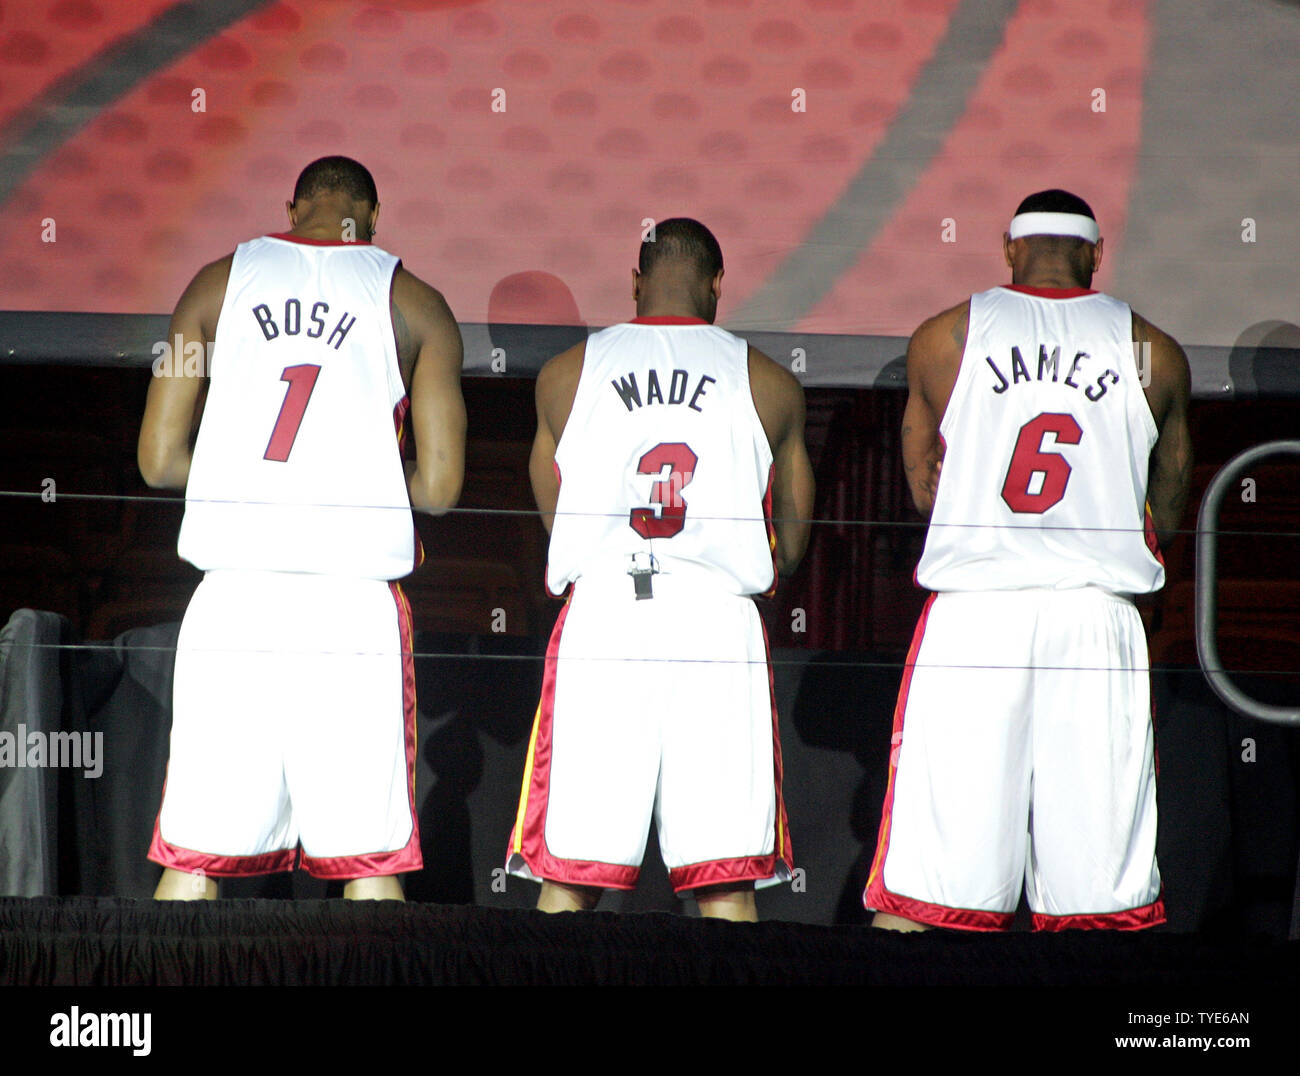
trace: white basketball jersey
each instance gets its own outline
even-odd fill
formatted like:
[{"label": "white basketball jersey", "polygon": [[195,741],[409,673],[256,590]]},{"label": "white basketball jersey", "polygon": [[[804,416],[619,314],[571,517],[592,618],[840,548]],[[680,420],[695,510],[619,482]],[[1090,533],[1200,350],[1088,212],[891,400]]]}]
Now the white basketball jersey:
[{"label": "white basketball jersey", "polygon": [[955,386],[939,428],[946,447],[935,505],[917,575],[919,584],[931,590],[958,591],[1097,586],[1121,594],[1147,593],[1161,588],[1165,576],[1146,508],[1148,460],[1158,432],[1144,394],[1134,350],[1129,305],[1088,289],[1045,289],[1004,286],[971,296],[967,341]]},{"label": "white basketball jersey", "polygon": [[589,337],[573,407],[555,454],[561,485],[549,549],[548,586],[557,595],[579,577],[598,575],[625,580],[632,554],[651,554],[663,573],[704,572],[728,593],[765,593],[774,583],[773,541],[768,524],[772,453],[750,394],[747,342],[698,318],[644,318],[608,328]]},{"label": "white basketball jersey", "polygon": [[247,569],[392,579],[407,575],[414,567],[417,544],[399,446],[399,433],[407,405],[391,322],[389,293],[398,258],[367,243],[333,243],[270,235],[241,244],[235,252],[212,351],[209,389],[189,476],[178,553],[201,569]]}]

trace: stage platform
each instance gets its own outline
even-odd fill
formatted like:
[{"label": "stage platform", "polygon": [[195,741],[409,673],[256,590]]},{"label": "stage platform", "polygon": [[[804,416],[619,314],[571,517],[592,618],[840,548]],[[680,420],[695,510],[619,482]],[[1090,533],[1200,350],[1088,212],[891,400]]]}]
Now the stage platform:
[{"label": "stage platform", "polygon": [[1300,942],[1164,933],[971,934],[943,932],[903,935],[856,927],[826,927],[777,921],[737,925],[660,913],[560,915],[459,905],[252,900],[168,904],[113,898],[7,898],[0,900],[0,984],[38,987],[225,986],[688,986],[1105,987],[1150,990],[1198,988],[1260,990],[1300,986]]}]

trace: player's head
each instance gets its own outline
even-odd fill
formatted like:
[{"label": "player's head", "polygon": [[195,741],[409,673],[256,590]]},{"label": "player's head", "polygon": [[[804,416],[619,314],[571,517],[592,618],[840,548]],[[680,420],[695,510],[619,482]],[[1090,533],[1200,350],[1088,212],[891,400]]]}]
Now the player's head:
[{"label": "player's head", "polygon": [[1083,199],[1066,190],[1050,189],[1031,194],[1020,203],[1004,238],[1005,258],[1013,273],[1013,283],[1065,287],[1073,286],[1088,287],[1101,261],[1103,245],[1092,208]]},{"label": "player's head", "polygon": [[637,269],[633,271],[633,295],[639,314],[651,312],[669,313],[677,312],[714,321],[724,268],[722,253],[716,238],[702,223],[689,218],[672,218],[655,224],[641,243]]},{"label": "player's head", "polygon": [[287,204],[292,226],[301,228],[308,224],[327,225],[353,220],[354,224],[352,239],[368,240],[373,233],[379,206],[375,182],[370,172],[356,160],[342,156],[330,156],[313,161],[303,169],[296,182],[292,198]]}]

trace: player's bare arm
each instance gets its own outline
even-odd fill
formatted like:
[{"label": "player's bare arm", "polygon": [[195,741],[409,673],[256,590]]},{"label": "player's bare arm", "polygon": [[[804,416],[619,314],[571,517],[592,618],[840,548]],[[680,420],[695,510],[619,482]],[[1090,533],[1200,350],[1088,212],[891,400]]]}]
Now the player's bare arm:
[{"label": "player's bare arm", "polygon": [[582,342],[549,360],[539,373],[535,388],[537,415],[537,430],[530,456],[529,470],[531,484],[542,522],[548,532],[552,529],[559,493],[559,482],[555,470],[555,453],[571,411],[582,369],[586,344]]},{"label": "player's bare arm", "polygon": [[792,374],[756,348],[749,346],[748,360],[751,391],[756,409],[773,452],[772,511],[776,542],[776,559],[778,571],[786,575],[796,569],[806,550],[810,534],[815,495],[815,481],[804,438],[806,408],[802,386]]},{"label": "player's bare arm", "polygon": [[1149,466],[1147,499],[1160,545],[1168,545],[1182,522],[1191,482],[1193,457],[1188,422],[1188,407],[1190,395],[1190,371],[1186,354],[1176,340],[1134,313],[1133,318],[1133,339],[1141,347],[1149,347],[1151,379],[1145,390],[1148,402],[1159,431],[1158,439],[1152,451]]},{"label": "player's bare arm", "polygon": [[[233,254],[205,266],[195,276],[182,295],[171,318],[166,344],[171,351],[170,361],[158,362],[149,388],[136,456],[143,479],[152,488],[185,489],[192,458],[192,436],[195,431],[207,383],[206,357],[208,344],[214,339],[233,258]],[[202,362],[186,361],[187,357],[205,356]]]},{"label": "player's bare arm", "polygon": [[969,316],[969,302],[965,302],[926,321],[913,333],[907,349],[908,400],[904,412],[901,445],[905,473],[917,511],[927,519],[932,513],[942,465],[943,449],[939,427],[955,382],[965,348]]},{"label": "player's bare arm", "polygon": [[394,274],[390,307],[403,379],[408,382],[416,455],[415,465],[407,464],[407,486],[413,508],[440,515],[457,503],[463,485],[467,418],[461,386],[463,346],[459,328],[441,293],[400,266]]}]

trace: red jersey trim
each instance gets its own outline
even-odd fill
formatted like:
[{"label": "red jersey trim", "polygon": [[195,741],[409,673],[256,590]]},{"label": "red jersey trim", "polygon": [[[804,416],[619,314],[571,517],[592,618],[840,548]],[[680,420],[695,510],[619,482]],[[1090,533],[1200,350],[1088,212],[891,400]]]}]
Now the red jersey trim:
[{"label": "red jersey trim", "polygon": [[877,878],[871,889],[871,901],[868,907],[884,913],[895,915],[926,926],[984,932],[1007,931],[1014,921],[1014,913],[1003,913],[971,909],[951,908],[890,893]]},{"label": "red jersey trim", "polygon": [[355,240],[351,241],[318,239],[296,236],[290,233],[270,233],[266,237],[304,245],[317,246],[341,246],[348,247],[372,245],[369,240]]},{"label": "red jersey trim", "polygon": [[777,559],[777,548],[778,540],[774,524],[772,508],[775,467],[774,463],[770,465],[767,483],[762,502],[765,524],[772,564],[772,582],[768,589],[760,596],[764,598],[770,598],[775,595],[780,581]]},{"label": "red jersey trim", "polygon": [[[162,838],[160,830],[161,808],[160,804],[148,852],[147,859],[169,869],[192,873],[200,872],[212,877],[248,877],[294,870],[297,864],[297,848],[281,849],[257,855],[239,856],[228,856],[203,853],[171,843]],[[165,776],[162,800],[165,800],[167,780]]]},{"label": "red jersey trim", "polygon": [[277,851],[257,856],[219,856],[200,853],[164,842],[156,833],[148,855],[150,860],[167,868],[188,873],[199,873],[215,878],[252,877],[291,871],[296,867],[297,849]]},{"label": "red jersey trim", "polygon": [[1001,285],[1005,289],[1042,298],[1057,299],[1065,299],[1098,294],[1094,289],[1078,287],[1062,288],[1039,287],[1013,284],[1011,285]]},{"label": "red jersey trim", "polygon": [[1144,507],[1144,536],[1147,547],[1163,568],[1165,563],[1159,544],[1152,514],[1148,502]]},{"label": "red jersey trim", "polygon": [[773,853],[766,855],[705,862],[669,870],[669,879],[675,893],[679,893],[704,887],[751,881],[765,881],[777,874],[778,855]]},{"label": "red jersey trim", "polygon": [[[409,395],[404,395],[395,406],[393,412],[397,442],[399,461],[403,468],[404,485],[406,485],[405,474],[406,447],[407,443],[406,432],[406,421],[410,408]],[[413,513],[412,516],[413,540],[413,570],[424,563],[426,556],[421,537]]]},{"label": "red jersey trim", "polygon": [[702,318],[687,316],[663,315],[661,316],[641,316],[631,319],[630,324],[655,325],[707,325],[711,323]]},{"label": "red jersey trim", "polygon": [[313,877],[324,880],[349,881],[362,878],[391,876],[420,870],[423,865],[419,847],[418,834],[413,834],[412,842],[402,849],[395,851],[325,859],[302,856],[302,867]]},{"label": "red jersey trim", "polygon": [[191,873],[199,872],[211,877],[248,877],[295,870],[298,854],[296,848],[278,850],[258,855],[230,856],[207,854],[173,844],[161,837],[159,822],[161,809],[157,818],[147,858],[165,868]]},{"label": "red jersey trim", "polygon": [[1056,932],[1072,929],[1093,929],[1134,930],[1145,929],[1165,923],[1166,919],[1162,897],[1150,904],[1137,908],[1111,913],[1063,915],[1057,916],[1035,913],[1032,917],[1034,929],[1039,931]]}]

